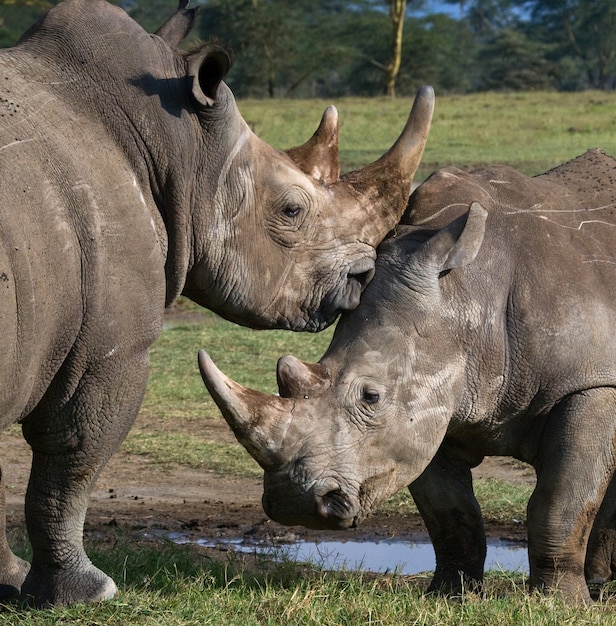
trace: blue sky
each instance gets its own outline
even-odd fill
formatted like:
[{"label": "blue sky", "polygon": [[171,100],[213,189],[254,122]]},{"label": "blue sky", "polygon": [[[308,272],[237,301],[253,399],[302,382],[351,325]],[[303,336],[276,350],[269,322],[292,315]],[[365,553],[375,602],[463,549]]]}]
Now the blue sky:
[{"label": "blue sky", "polygon": [[[451,4],[437,0],[428,0],[427,10],[431,13],[442,12],[451,15],[452,17],[459,18],[460,16],[460,8],[459,4]],[[412,1],[408,3],[411,9],[413,4]]]}]

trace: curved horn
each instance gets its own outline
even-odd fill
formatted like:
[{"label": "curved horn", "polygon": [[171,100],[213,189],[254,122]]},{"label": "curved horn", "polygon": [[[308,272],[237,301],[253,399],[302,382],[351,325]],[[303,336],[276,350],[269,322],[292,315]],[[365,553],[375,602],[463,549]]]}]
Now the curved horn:
[{"label": "curved horn", "polygon": [[198,354],[199,367],[204,383],[236,437],[254,459],[265,469],[275,466],[278,461],[278,452],[292,417],[293,401],[246,388],[232,380],[219,370],[205,351],[201,349]]},{"label": "curved horn", "polygon": [[341,176],[342,180],[349,184],[358,192],[370,199],[370,206],[379,214],[375,221],[384,227],[383,236],[398,223],[407,205],[413,179],[419,166],[427,140],[433,114],[435,97],[433,87],[425,86],[418,90],[407,122],[400,136],[389,150],[376,161],[360,169]]},{"label": "curved horn", "polygon": [[338,116],[337,109],[331,104],[324,111],[318,128],[310,139],[303,145],[286,150],[287,154],[303,172],[326,184],[330,184],[339,179],[340,171],[338,152]]}]

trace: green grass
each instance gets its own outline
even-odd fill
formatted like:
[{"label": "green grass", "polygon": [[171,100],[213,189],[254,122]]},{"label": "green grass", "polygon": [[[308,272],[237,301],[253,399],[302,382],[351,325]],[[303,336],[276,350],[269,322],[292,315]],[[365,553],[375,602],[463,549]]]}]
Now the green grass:
[{"label": "green grass", "polygon": [[204,441],[197,437],[181,433],[165,432],[159,432],[146,429],[137,429],[134,434],[127,439],[123,447],[124,451],[133,454],[148,456],[152,463],[163,466],[176,465],[184,465],[197,469],[207,469],[214,470],[222,474],[230,474],[246,477],[262,477],[262,471],[255,461],[247,454],[241,446],[212,441]]},{"label": "green grass", "polygon": [[[283,331],[254,331],[226,322],[210,312],[204,311],[203,320],[197,324],[179,324],[165,330],[153,347],[151,353],[151,371],[147,395],[143,405],[143,411],[171,419],[205,414],[219,413],[205,390],[197,366],[197,350],[202,348],[208,351],[216,363],[225,373],[244,385],[254,387],[270,393],[277,391],[275,374],[277,361],[280,356],[291,353],[307,361],[315,361],[319,359],[331,339],[332,329],[316,334],[300,334]],[[183,308],[190,307],[190,303],[184,301],[180,304]]]},{"label": "green grass", "polygon": [[[494,478],[484,479],[479,478],[473,482],[475,494],[485,520],[491,522],[510,524],[523,524],[526,520],[526,507],[532,491],[532,487],[525,485],[518,485]],[[408,515],[415,515],[419,514],[407,490],[403,490],[379,506],[378,510],[382,513]]]},{"label": "green grass", "polygon": [[136,543],[120,536],[111,547],[99,542],[88,547],[94,562],[120,582],[121,592],[114,600],[98,605],[32,611],[12,605],[0,606],[0,624],[39,626],[125,626],[278,625],[282,626],[363,625],[398,626],[402,624],[453,626],[557,626],[564,624],[583,626],[616,624],[616,604],[611,593],[604,596],[600,603],[588,609],[564,605],[558,597],[528,594],[522,576],[488,574],[483,596],[469,593],[458,599],[425,596],[428,579],[423,576],[371,575],[348,572],[328,573],[312,568],[285,563],[279,564],[237,556],[222,560],[214,560],[193,547],[179,546],[166,542]]},{"label": "green grass", "polygon": [[[440,96],[437,92],[434,118],[418,179],[422,179],[436,168],[452,165],[464,168],[485,164],[506,163],[529,175],[537,174],[568,160],[593,147],[599,147],[616,156],[616,92],[587,91],[578,93],[537,92],[521,93],[487,93],[458,96]],[[355,168],[376,159],[391,145],[403,128],[412,103],[409,99],[390,100],[385,98],[359,99],[333,101],[339,110],[340,126],[340,153],[343,169]],[[263,139],[281,149],[304,143],[317,127],[321,114],[328,102],[323,101],[247,100],[239,103],[243,115]]]}]

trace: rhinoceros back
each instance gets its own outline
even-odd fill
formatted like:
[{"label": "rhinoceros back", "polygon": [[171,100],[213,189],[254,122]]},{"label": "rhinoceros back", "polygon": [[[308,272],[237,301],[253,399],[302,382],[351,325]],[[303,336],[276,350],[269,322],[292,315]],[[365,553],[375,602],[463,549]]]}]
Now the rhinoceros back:
[{"label": "rhinoceros back", "polygon": [[[159,325],[147,311],[160,308],[164,295],[164,262],[158,245],[156,228],[142,191],[122,152],[101,124],[78,112],[48,89],[33,58],[17,49],[0,52],[0,289],[0,323],[3,329],[4,344],[0,356],[0,409],[5,425],[29,413],[38,402],[76,343],[83,342],[84,362],[112,352],[120,341],[113,331],[114,321],[128,314],[136,317],[133,308],[140,308],[145,324]],[[126,290],[132,290],[151,306],[123,305]],[[100,325],[103,318],[110,331],[98,328],[96,342],[83,337],[85,326]]]}]

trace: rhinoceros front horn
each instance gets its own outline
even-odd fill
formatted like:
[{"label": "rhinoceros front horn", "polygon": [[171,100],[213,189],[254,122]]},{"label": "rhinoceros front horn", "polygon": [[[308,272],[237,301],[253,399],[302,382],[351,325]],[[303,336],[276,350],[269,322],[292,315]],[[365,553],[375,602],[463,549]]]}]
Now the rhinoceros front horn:
[{"label": "rhinoceros front horn", "polygon": [[411,112],[402,133],[390,149],[378,160],[360,169],[344,175],[340,178],[368,200],[368,206],[377,213],[373,222],[379,225],[381,231],[378,236],[382,237],[398,223],[407,205],[411,190],[412,181],[420,164],[429,133],[434,107],[435,97],[433,87],[425,86],[418,90]]},{"label": "rhinoceros front horn", "polygon": [[264,470],[279,465],[279,450],[292,417],[293,401],[246,388],[232,380],[217,368],[210,357],[203,349],[198,352],[198,362],[202,378],[209,392],[238,440]]}]

